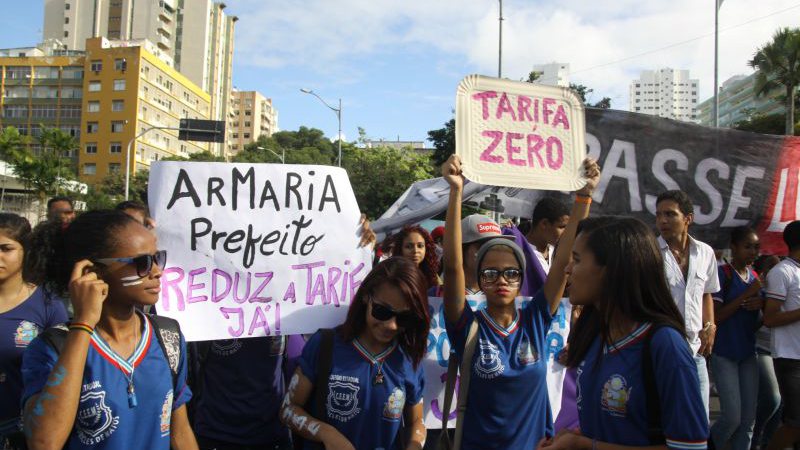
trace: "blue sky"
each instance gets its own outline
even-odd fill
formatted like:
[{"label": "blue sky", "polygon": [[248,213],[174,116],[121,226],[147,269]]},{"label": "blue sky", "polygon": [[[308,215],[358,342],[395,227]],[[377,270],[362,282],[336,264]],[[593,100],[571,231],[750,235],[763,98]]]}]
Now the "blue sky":
[{"label": "blue sky", "polygon": [[[498,0],[226,0],[228,14],[238,16],[234,65],[234,85],[243,90],[257,90],[274,100],[281,130],[296,130],[301,124],[321,129],[334,138],[337,131],[336,115],[311,96],[300,93],[299,88],[311,88],[330,103],[343,102],[343,133],[346,140],[356,140],[359,125],[373,139],[421,140],[452,117],[456,86],[463,76],[474,73],[497,75]],[[701,101],[713,94],[713,0],[550,0],[504,0],[503,75],[516,80],[526,76],[533,64],[556,61],[571,63],[571,81],[594,87],[596,100],[608,95],[615,109],[628,109],[628,84],[641,70],[668,67],[691,70],[692,77],[700,79]],[[751,72],[746,63],[758,46],[766,43],[780,26],[800,26],[800,0],[725,0],[720,12],[720,83],[732,75]],[[16,1],[4,0],[0,24],[0,48],[30,46],[41,40],[43,0]]]}]

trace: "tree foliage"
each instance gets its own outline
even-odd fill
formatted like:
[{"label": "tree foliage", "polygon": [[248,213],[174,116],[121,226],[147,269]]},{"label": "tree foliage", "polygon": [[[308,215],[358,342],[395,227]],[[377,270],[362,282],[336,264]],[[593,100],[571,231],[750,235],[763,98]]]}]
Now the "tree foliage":
[{"label": "tree foliage", "polygon": [[794,133],[795,126],[794,113],[796,91],[800,83],[800,28],[784,28],[777,31],[770,42],[758,49],[749,65],[758,70],[755,81],[755,95],[765,95],[776,88],[783,87],[785,92],[784,98],[786,110],[784,134],[790,135]]},{"label": "tree foliage", "polygon": [[42,204],[47,197],[62,193],[70,193],[70,189],[76,179],[72,162],[68,157],[70,153],[78,149],[79,144],[76,139],[60,129],[50,128],[43,128],[40,135],[35,138],[39,148],[36,154],[28,145],[31,139],[27,136],[21,135],[15,127],[7,127],[0,134],[0,155],[6,161],[23,184],[34,193]]},{"label": "tree foliage", "polygon": [[452,119],[445,123],[443,128],[428,131],[428,140],[432,141],[433,145],[435,149],[431,159],[434,169],[442,165],[449,157],[451,155],[455,153],[455,119]]},{"label": "tree foliage", "polygon": [[[786,115],[779,113],[767,115],[763,114],[754,114],[745,119],[734,124],[733,128],[740,130],[766,134],[780,135],[785,133],[785,127]],[[794,132],[795,135],[800,135],[800,124],[796,124]]]},{"label": "tree foliage", "polygon": [[595,103],[592,103],[587,100],[587,97],[595,91],[593,89],[583,85],[582,84],[570,83],[569,88],[575,92],[579,97],[585,106],[597,108],[608,109],[611,107],[611,99],[608,97],[604,97],[599,101]]}]

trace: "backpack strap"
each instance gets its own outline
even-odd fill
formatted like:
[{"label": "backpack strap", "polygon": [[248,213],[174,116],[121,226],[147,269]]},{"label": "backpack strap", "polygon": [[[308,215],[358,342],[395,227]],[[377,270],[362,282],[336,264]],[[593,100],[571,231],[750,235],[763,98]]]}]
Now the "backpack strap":
[{"label": "backpack strap", "polygon": [[652,338],[659,329],[665,326],[653,324],[644,338],[642,353],[642,370],[645,392],[645,401],[647,416],[647,432],[648,440],[651,445],[661,445],[666,443],[665,437],[662,426],[661,415],[661,404],[656,382],[656,378],[651,349],[651,342]]},{"label": "backpack strap", "polygon": [[155,335],[163,353],[166,356],[172,377],[173,385],[173,393],[177,388],[177,382],[179,365],[182,359],[181,337],[180,326],[176,320],[163,316],[145,314],[154,328]]},{"label": "backpack strap", "polygon": [[[448,368],[445,392],[445,396],[442,413],[442,430],[438,448],[445,450],[459,450],[463,433],[463,424],[467,403],[472,361],[478,339],[478,322],[475,318],[469,326],[464,350],[460,363],[456,354],[451,352],[448,359]],[[448,430],[448,424],[453,395],[458,381],[458,393],[456,409],[456,427],[452,443]],[[460,371],[460,380],[456,377]]]}]

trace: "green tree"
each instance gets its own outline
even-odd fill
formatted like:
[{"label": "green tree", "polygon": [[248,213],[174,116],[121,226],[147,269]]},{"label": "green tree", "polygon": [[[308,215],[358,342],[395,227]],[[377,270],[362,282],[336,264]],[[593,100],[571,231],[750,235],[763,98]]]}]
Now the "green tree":
[{"label": "green tree", "polygon": [[569,88],[575,92],[579,97],[585,106],[605,109],[609,109],[611,106],[611,99],[608,97],[603,97],[599,102],[593,103],[588,102],[587,98],[594,90],[583,85],[582,84],[570,83]]},{"label": "green tree", "polygon": [[391,147],[375,147],[370,149],[353,148],[347,158],[343,158],[343,167],[347,170],[349,178],[361,211],[373,220],[383,214],[412,183],[421,180],[431,178],[433,175],[428,157],[419,154],[410,149],[399,150]]},{"label": "green tree", "polygon": [[47,197],[63,192],[70,192],[69,184],[76,179],[72,166],[72,161],[66,156],[79,147],[76,139],[59,129],[42,129],[41,134],[36,138],[39,148],[35,154],[26,144],[31,141],[26,136],[22,136],[16,128],[7,126],[0,137],[0,151],[16,175],[28,189],[30,189],[43,205]]},{"label": "green tree", "polygon": [[435,150],[430,158],[433,165],[434,169],[442,165],[451,155],[455,153],[455,119],[451,119],[445,123],[443,128],[435,130],[428,131],[428,140],[432,141]]},{"label": "green tree", "polygon": [[538,81],[541,77],[543,74],[543,72],[537,71],[530,71],[526,80],[526,77],[519,80],[522,81],[530,83],[534,83]]},{"label": "green tree", "polygon": [[[785,129],[786,115],[779,113],[766,115],[764,114],[752,114],[746,119],[740,121],[733,125],[733,128],[740,130],[766,134],[780,135],[785,133]],[[800,124],[796,124],[794,135],[800,135]]]},{"label": "green tree", "polygon": [[795,98],[797,89],[800,84],[800,28],[784,28],[777,31],[770,42],[758,49],[749,65],[758,70],[755,82],[755,95],[765,95],[774,89],[782,86],[785,91],[785,100],[786,112],[784,134],[793,135],[795,126],[794,114]]},{"label": "green tree", "polygon": [[[105,209],[112,208],[125,199],[125,194],[124,190],[125,182],[125,173],[118,173],[108,175],[98,183],[89,187],[88,193],[84,197],[88,209]],[[131,175],[129,197],[132,200],[136,200],[147,204],[147,192],[149,176],[149,170],[140,170]]]},{"label": "green tree", "polygon": [[226,162],[225,158],[221,156],[216,155],[206,150],[207,151],[198,152],[190,154],[188,157],[174,156],[163,158],[164,161],[187,161],[210,162]]}]

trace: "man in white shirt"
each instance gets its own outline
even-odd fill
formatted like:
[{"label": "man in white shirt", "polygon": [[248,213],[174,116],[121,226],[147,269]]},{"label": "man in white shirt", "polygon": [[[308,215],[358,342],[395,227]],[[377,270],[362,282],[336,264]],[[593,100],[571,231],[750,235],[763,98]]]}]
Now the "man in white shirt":
[{"label": "man in white shirt", "polygon": [[693,206],[687,194],[679,190],[665,191],[658,196],[656,206],[656,225],[660,234],[658,240],[664,261],[665,276],[673,298],[685,320],[687,338],[696,362],[704,404],[707,415],[709,411],[709,380],[705,357],[709,355],[713,347],[716,328],[714,321],[714,308],[711,294],[720,290],[715,256],[712,248],[706,244],[692,238],[687,231],[693,219]]},{"label": "man in white shirt", "polygon": [[773,435],[767,450],[778,450],[791,447],[800,442],[800,221],[793,221],[786,226],[783,232],[783,239],[789,249],[789,256],[774,267],[767,275],[766,303],[764,309],[764,324],[772,329],[772,354],[776,377],[783,402],[783,411],[782,424]]},{"label": "man in white shirt", "polygon": [[568,206],[552,198],[547,197],[540,200],[534,208],[531,221],[531,226],[525,237],[527,241],[531,244],[537,257],[538,258],[545,273],[549,272],[550,264],[554,251],[554,247],[564,230],[569,219],[570,210]]}]

